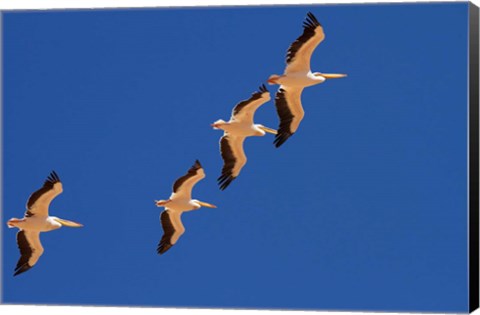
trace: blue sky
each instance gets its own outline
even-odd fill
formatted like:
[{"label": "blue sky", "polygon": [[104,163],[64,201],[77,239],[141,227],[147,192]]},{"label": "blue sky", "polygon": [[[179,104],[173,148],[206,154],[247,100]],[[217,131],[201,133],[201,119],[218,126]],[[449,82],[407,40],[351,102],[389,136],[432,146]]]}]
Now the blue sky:
[{"label": "blue sky", "polygon": [[[62,229],[41,235],[46,252],[32,270],[15,278],[11,277],[18,257],[14,230],[3,229],[3,301],[9,303],[179,306],[304,309],[443,311],[467,311],[467,106],[467,3],[427,5],[347,5],[243,8],[24,12],[4,14],[4,154],[3,219],[22,216],[27,196],[39,187],[53,168],[63,180],[64,192],[52,204],[50,214],[84,223],[84,229]],[[326,38],[313,55],[312,70],[347,73],[349,77],[306,89],[302,95],[306,115],[297,133],[279,149],[274,149],[272,136],[247,139],[245,149],[249,160],[240,177],[223,193],[215,186],[222,164],[218,149],[219,132],[208,125],[219,118],[228,119],[233,105],[246,98],[273,73],[282,73],[287,46],[302,33],[301,24],[307,12],[312,11],[324,26]],[[169,197],[173,181],[186,172],[196,158],[202,162],[208,177],[195,187],[193,197],[216,204],[219,209],[202,209],[182,216],[187,232],[169,252],[159,257],[155,250],[162,233],[154,200]],[[279,124],[272,101],[259,109],[255,121],[274,128]]]}]

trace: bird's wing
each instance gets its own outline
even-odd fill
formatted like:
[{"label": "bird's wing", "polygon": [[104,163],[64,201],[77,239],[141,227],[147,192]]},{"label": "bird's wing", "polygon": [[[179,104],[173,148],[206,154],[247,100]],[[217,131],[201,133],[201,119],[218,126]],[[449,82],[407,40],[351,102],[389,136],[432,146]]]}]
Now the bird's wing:
[{"label": "bird's wing", "polygon": [[190,200],[191,198],[191,194],[193,186],[199,181],[205,177],[205,173],[203,168],[198,160],[196,160],[193,166],[189,169],[187,173],[181,177],[177,179],[173,185],[173,194],[180,197],[180,196]]},{"label": "bird's wing", "polygon": [[48,216],[48,212],[49,206],[52,200],[58,195],[63,192],[63,187],[61,182],[58,176],[55,171],[52,171],[44,183],[43,187],[33,193],[29,198],[26,205],[27,210],[25,214],[26,217],[30,217],[34,215],[41,215]]},{"label": "bird's wing", "polygon": [[298,128],[300,123],[304,116],[304,111],[301,102],[301,94],[304,88],[298,87],[294,87],[280,86],[280,87],[275,96],[275,104],[280,123],[279,122],[278,132],[275,137],[274,143],[277,148],[281,146],[287,139],[295,133]]},{"label": "bird's wing", "polygon": [[218,179],[218,183],[221,190],[226,189],[231,182],[238,176],[241,170],[246,163],[247,159],[243,147],[243,143],[246,137],[234,136],[227,134],[220,139],[220,149],[222,158],[224,162],[223,169],[222,167],[221,175]]},{"label": "bird's wing", "polygon": [[247,123],[253,124],[253,120],[255,112],[261,105],[267,102],[271,99],[270,94],[264,84],[259,87],[259,91],[254,92],[251,97],[247,100],[242,101],[237,104],[232,111],[231,120],[242,121],[249,122]]},{"label": "bird's wing", "polygon": [[162,254],[169,250],[178,240],[185,230],[183,225],[181,221],[181,212],[177,212],[167,209],[161,213],[160,219],[164,232],[164,233],[158,245],[157,250],[158,254]]},{"label": "bird's wing", "polygon": [[17,244],[20,251],[20,257],[15,268],[14,277],[30,269],[35,265],[42,254],[44,250],[40,241],[40,232],[20,230],[17,234]]},{"label": "bird's wing", "polygon": [[313,14],[309,12],[303,25],[304,29],[303,34],[294,41],[287,50],[286,61],[287,65],[285,71],[286,74],[294,72],[310,72],[310,60],[313,52],[320,42],[324,40],[325,36],[323,28]]}]

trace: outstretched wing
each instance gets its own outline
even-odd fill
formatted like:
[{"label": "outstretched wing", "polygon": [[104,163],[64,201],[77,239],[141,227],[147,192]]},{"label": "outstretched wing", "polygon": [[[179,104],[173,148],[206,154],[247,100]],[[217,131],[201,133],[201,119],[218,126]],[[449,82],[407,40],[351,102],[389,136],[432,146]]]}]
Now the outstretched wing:
[{"label": "outstretched wing", "polygon": [[320,42],[324,40],[325,36],[323,28],[314,15],[309,11],[303,25],[304,29],[303,34],[294,41],[287,50],[286,61],[287,65],[284,73],[301,72],[310,72],[310,60],[313,52]]},{"label": "outstretched wing", "polygon": [[187,199],[191,200],[191,193],[194,185],[199,181],[205,177],[205,173],[203,168],[197,159],[194,164],[188,171],[186,174],[176,180],[173,186],[173,194],[183,196]]},{"label": "outstretched wing", "polygon": [[222,170],[221,175],[218,179],[218,183],[221,190],[226,189],[229,185],[239,174],[244,165],[246,164],[247,160],[243,147],[243,143],[246,137],[235,136],[237,137],[227,134],[221,138],[220,143],[220,148],[221,154],[224,164]]},{"label": "outstretched wing", "polygon": [[40,241],[40,232],[20,230],[17,234],[17,244],[20,251],[20,257],[15,268],[14,277],[28,270],[34,266],[37,262],[41,255],[43,254],[44,250]]},{"label": "outstretched wing", "polygon": [[49,206],[52,200],[61,193],[63,192],[63,187],[61,182],[58,176],[55,171],[52,171],[44,183],[43,187],[33,193],[29,198],[26,206],[27,210],[25,214],[26,217],[30,217],[36,215],[48,216],[48,212]]},{"label": "outstretched wing", "polygon": [[167,208],[166,210],[161,213],[160,219],[164,232],[164,233],[158,245],[157,250],[158,254],[162,254],[169,250],[178,240],[185,230],[180,218],[181,214],[180,212],[175,212]]},{"label": "outstretched wing", "polygon": [[250,123],[248,124],[253,124],[254,115],[257,109],[262,105],[270,100],[270,94],[267,89],[264,84],[259,87],[259,91],[254,92],[251,97],[247,100],[242,101],[237,104],[234,108],[232,112],[231,120],[242,121]]},{"label": "outstretched wing", "polygon": [[304,111],[301,102],[301,94],[304,88],[298,87],[294,87],[280,86],[275,98],[275,104],[280,123],[279,124],[278,131],[275,137],[274,143],[277,148],[281,146],[285,141],[295,133],[298,128],[300,123],[304,116]]}]

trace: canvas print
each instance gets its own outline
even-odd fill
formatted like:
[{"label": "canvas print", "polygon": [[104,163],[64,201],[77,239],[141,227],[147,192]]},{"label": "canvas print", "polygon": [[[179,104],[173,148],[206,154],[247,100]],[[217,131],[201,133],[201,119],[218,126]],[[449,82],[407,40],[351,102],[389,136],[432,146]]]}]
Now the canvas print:
[{"label": "canvas print", "polygon": [[14,304],[138,306],[464,313],[478,308],[478,8],[467,2],[452,3],[317,5],[21,11],[2,11],[2,132],[3,136],[2,239],[2,303]]}]

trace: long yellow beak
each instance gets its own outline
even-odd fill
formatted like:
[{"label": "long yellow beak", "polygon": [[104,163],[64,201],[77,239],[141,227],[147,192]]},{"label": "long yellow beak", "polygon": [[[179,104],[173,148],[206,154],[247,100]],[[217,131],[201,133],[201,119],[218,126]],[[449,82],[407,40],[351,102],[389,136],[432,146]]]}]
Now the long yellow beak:
[{"label": "long yellow beak", "polygon": [[200,201],[198,201],[198,205],[199,204],[203,207],[213,208],[217,208],[217,206],[215,206],[215,205]]},{"label": "long yellow beak", "polygon": [[323,73],[320,75],[327,79],[331,79],[342,78],[347,76],[347,74],[341,74],[327,73]]},{"label": "long yellow beak", "polygon": [[273,129],[263,126],[261,126],[260,129],[261,129],[267,133],[274,134],[276,135],[277,133],[277,131]]},{"label": "long yellow beak", "polygon": [[55,220],[64,226],[71,227],[83,227],[83,225],[82,224],[67,220],[56,218]]}]

